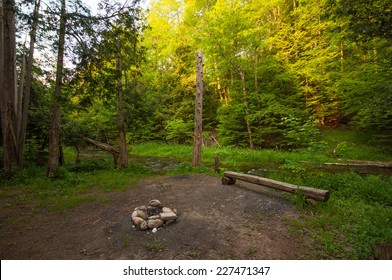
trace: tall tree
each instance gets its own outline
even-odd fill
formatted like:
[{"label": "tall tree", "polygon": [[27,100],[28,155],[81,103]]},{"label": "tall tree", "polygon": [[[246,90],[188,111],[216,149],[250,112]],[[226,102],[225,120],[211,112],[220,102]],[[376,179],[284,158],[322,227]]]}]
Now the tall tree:
[{"label": "tall tree", "polygon": [[116,60],[117,82],[117,119],[119,138],[119,166],[123,168],[128,166],[128,152],[126,142],[126,136],[125,123],[123,107],[123,80],[122,82],[123,68],[121,54],[121,43],[119,38],[115,38],[117,49],[115,54]]},{"label": "tall tree", "polygon": [[15,13],[16,9],[14,0],[2,0],[1,5],[0,42],[0,69],[1,108],[2,133],[3,135],[3,149],[4,169],[7,174],[11,173],[13,168],[17,166],[18,161],[16,116],[16,110],[14,100],[16,94],[16,49],[15,26]]},{"label": "tall tree", "polygon": [[60,101],[62,90],[63,81],[64,55],[65,44],[66,26],[67,17],[66,12],[66,0],[61,0],[61,5],[58,41],[56,75],[54,94],[53,102],[52,106],[51,125],[49,141],[49,150],[48,169],[47,174],[49,178],[57,169],[59,165],[60,145]]},{"label": "tall tree", "polygon": [[[30,36],[29,51],[27,59],[25,88],[23,97],[23,99],[21,95],[19,102],[21,103],[19,106],[21,110],[17,113],[21,116],[17,117],[19,121],[17,125],[18,129],[18,142],[17,144],[19,153],[18,154],[18,167],[21,168],[23,167],[23,161],[26,132],[28,115],[28,111],[30,102],[30,94],[32,85],[33,75],[33,65],[35,45],[37,30],[38,23],[39,19],[39,12],[41,0],[34,0],[34,9],[31,20],[31,29]],[[20,84],[21,90],[23,93],[23,83],[24,75],[21,75],[21,79]]]},{"label": "tall tree", "polygon": [[202,137],[202,121],[203,99],[203,93],[204,89],[203,82],[204,84],[203,77],[203,52],[199,51],[197,54],[196,81],[196,91],[195,106],[194,129],[194,133],[193,156],[193,160],[192,162],[193,166],[199,166],[201,163],[201,159]]},{"label": "tall tree", "polygon": [[[140,74],[140,63],[142,59],[143,51],[140,46],[141,34],[144,27],[143,16],[140,12],[137,1],[130,4],[126,1],[123,5],[117,2],[111,3],[101,3],[101,12],[105,14],[96,17],[97,23],[95,30],[97,34],[89,51],[86,55],[85,62],[80,63],[73,81],[73,90],[75,95],[89,112],[90,117],[92,113],[102,114],[104,111],[94,112],[90,107],[96,104],[110,106],[111,110],[116,112],[116,120],[106,120],[106,122],[116,124],[117,134],[111,133],[109,137],[105,137],[105,142],[116,140],[116,145],[119,149],[119,156],[115,166],[124,167],[128,166],[127,133],[127,120],[138,117],[133,114],[142,100],[135,100],[135,96],[138,95],[140,85],[138,81]],[[112,132],[114,128],[109,125],[108,129]]]}]

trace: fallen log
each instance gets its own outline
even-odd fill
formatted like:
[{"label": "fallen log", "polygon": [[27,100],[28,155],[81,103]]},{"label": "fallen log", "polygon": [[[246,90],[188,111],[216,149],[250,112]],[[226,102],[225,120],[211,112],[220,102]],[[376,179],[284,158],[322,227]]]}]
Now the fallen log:
[{"label": "fallen log", "polygon": [[90,144],[99,148],[112,154],[113,155],[115,168],[117,168],[119,164],[119,151],[117,150],[113,147],[105,143],[97,141],[87,137],[82,137],[84,141],[85,141]]},{"label": "fallen log", "polygon": [[328,190],[324,190],[307,187],[295,185],[266,178],[257,176],[228,171],[223,173],[222,184],[229,185],[234,184],[236,179],[267,187],[291,193],[297,193],[305,195],[306,197],[321,201],[327,201],[330,195]]},{"label": "fallen log", "polygon": [[368,161],[354,160],[350,160],[350,161],[338,163],[324,163],[324,165],[334,166],[338,166],[357,167],[367,167],[386,168],[392,168],[392,161],[383,162],[379,161]]}]

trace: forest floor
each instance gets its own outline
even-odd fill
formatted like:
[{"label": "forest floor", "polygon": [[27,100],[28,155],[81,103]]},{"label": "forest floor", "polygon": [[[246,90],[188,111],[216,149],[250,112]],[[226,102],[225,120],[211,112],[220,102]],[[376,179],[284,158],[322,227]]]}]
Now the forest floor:
[{"label": "forest floor", "polygon": [[[292,229],[292,222],[301,218],[300,212],[286,194],[267,189],[256,192],[250,184],[237,181],[236,185],[228,186],[222,185],[219,177],[204,175],[179,175],[154,177],[140,181],[137,186],[123,191],[102,192],[93,188],[88,194],[96,196],[97,200],[93,202],[83,203],[74,208],[59,212],[55,212],[44,208],[32,211],[30,204],[17,207],[7,207],[7,201],[1,201],[0,252],[1,259],[174,259],[311,259],[311,237]],[[141,231],[132,226],[131,213],[135,207],[146,204],[152,199],[159,199],[164,206],[176,208],[178,212],[178,219],[174,224],[161,228],[155,234],[150,231]]]}]

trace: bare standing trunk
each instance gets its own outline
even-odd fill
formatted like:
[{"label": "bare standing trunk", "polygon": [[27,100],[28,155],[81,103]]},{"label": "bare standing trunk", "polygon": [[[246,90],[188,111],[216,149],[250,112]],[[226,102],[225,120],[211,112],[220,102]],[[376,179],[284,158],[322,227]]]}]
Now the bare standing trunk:
[{"label": "bare standing trunk", "polygon": [[[16,130],[18,142],[19,142],[19,132],[22,116],[23,93],[24,87],[25,78],[26,72],[25,74],[26,66],[26,56],[27,55],[23,54],[22,58],[20,75],[19,80],[19,86],[17,89],[17,94],[15,95],[14,102],[14,108],[16,115],[16,124],[17,132]],[[23,156],[23,152],[19,154]],[[19,151],[19,146],[18,149]]]},{"label": "bare standing trunk", "polygon": [[10,176],[12,169],[16,167],[17,163],[16,135],[15,118],[14,98],[17,93],[15,88],[16,80],[16,51],[15,28],[15,0],[2,0],[1,4],[0,27],[0,69],[1,111],[1,116],[3,139],[3,148],[4,170]]},{"label": "bare standing trunk", "polygon": [[66,24],[66,0],[61,0],[61,6],[60,27],[59,31],[58,52],[57,62],[56,77],[55,90],[52,111],[51,128],[49,138],[49,153],[48,170],[47,174],[49,178],[58,168],[59,164],[60,147],[59,143],[60,127],[60,101],[59,101],[61,94],[63,74],[63,66],[65,38]]},{"label": "bare standing trunk", "polygon": [[118,126],[119,134],[119,156],[118,163],[120,167],[124,168],[128,166],[128,153],[126,144],[126,140],[125,123],[123,109],[123,95],[122,68],[119,41],[117,41],[117,45],[118,49],[116,53],[116,68],[118,76],[117,87],[117,102],[118,106],[117,111]]},{"label": "bare standing trunk", "polygon": [[[5,123],[5,107],[6,95],[4,91],[3,75],[4,71],[4,23],[3,2],[4,1],[0,0],[0,105],[1,123],[3,139],[3,149],[4,151],[4,146],[6,142],[5,139],[4,134],[6,121]],[[5,171],[7,171],[6,169],[7,163],[6,165],[5,154],[4,157],[3,161]]]},{"label": "bare standing trunk", "polygon": [[196,85],[196,91],[195,106],[194,129],[194,135],[193,156],[192,164],[194,167],[201,165],[201,159],[202,137],[202,116],[203,94],[203,52],[198,52],[197,57],[197,62]]}]

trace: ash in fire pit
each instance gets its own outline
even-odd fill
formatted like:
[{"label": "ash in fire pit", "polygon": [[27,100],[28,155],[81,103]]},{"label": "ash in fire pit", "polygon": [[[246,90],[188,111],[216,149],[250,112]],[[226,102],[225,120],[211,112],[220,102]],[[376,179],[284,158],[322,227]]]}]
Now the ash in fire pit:
[{"label": "ash in fire pit", "polygon": [[177,218],[177,210],[162,206],[162,204],[159,200],[155,199],[149,202],[148,206],[143,205],[143,206],[136,207],[132,214],[132,221],[135,226],[142,230],[152,229],[161,227],[165,225],[168,225],[175,222]]},{"label": "ash in fire pit", "polygon": [[149,217],[153,216],[158,215],[163,212],[161,207],[156,207],[158,208],[147,208],[146,212],[147,210],[147,213],[148,217]]}]

